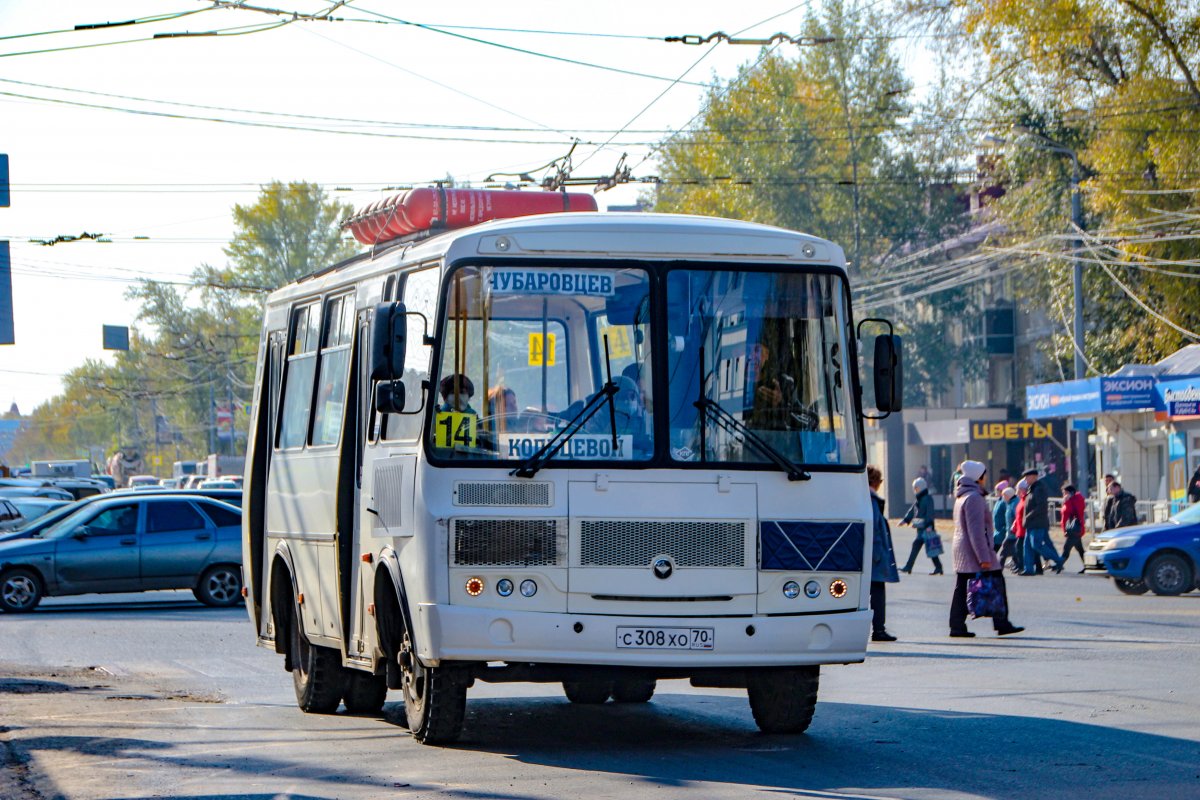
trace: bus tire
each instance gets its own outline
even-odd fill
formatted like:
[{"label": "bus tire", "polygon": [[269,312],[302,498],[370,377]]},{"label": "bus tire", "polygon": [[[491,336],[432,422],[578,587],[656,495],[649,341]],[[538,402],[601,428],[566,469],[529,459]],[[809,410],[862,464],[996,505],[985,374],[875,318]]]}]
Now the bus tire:
[{"label": "bus tire", "polygon": [[805,666],[801,667],[752,669],[747,672],[747,684],[749,701],[754,719],[761,731],[770,734],[796,734],[804,732],[810,726],[816,706],[819,680],[819,666]]},{"label": "bus tire", "polygon": [[625,680],[617,680],[613,682],[612,696],[615,703],[645,703],[650,701],[656,689],[656,680],[649,680],[627,679]]},{"label": "bus tire", "polygon": [[570,703],[592,705],[605,703],[613,692],[614,683],[605,681],[564,681],[562,685],[565,694]]},{"label": "bus tire", "polygon": [[432,745],[455,742],[461,735],[465,715],[466,693],[470,681],[465,670],[461,666],[449,664],[436,667],[428,667],[420,663],[409,633],[405,629],[398,658],[402,674],[402,687],[407,725],[414,738],[420,743]]},{"label": "bus tire", "polygon": [[299,708],[306,713],[329,714],[335,712],[340,704],[345,687],[345,681],[339,651],[309,643],[301,627],[300,611],[298,607],[292,614],[291,641],[294,689]]},{"label": "bus tire", "polygon": [[382,710],[388,689],[385,676],[347,669],[345,673],[345,690],[343,696],[344,704],[348,713],[370,715],[377,714]]}]

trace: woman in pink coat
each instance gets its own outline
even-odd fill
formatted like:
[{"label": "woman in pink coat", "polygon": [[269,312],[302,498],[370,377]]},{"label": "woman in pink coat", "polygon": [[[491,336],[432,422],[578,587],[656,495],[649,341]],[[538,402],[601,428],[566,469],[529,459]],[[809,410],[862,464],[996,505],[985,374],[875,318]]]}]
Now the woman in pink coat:
[{"label": "woman in pink coat", "polygon": [[[955,528],[952,547],[956,581],[949,617],[950,637],[970,638],[976,635],[967,630],[967,584],[970,579],[980,574],[992,577],[998,584],[1007,606],[1006,590],[1002,571],[998,566],[993,544],[992,518],[986,499],[985,479],[986,467],[981,462],[966,460],[958,467],[961,474],[956,486],[956,499],[953,514]],[[993,616],[992,620],[996,633],[1001,636],[1017,633],[1025,629],[1013,625],[1006,615]]]}]

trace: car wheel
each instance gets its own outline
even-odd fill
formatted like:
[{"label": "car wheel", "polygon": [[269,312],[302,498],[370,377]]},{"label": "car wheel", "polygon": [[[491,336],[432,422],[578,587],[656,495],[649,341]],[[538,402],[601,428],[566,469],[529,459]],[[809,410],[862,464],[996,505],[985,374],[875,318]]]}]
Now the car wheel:
[{"label": "car wheel", "polygon": [[1144,581],[1138,581],[1116,578],[1113,579],[1114,584],[1119,591],[1128,595],[1141,595],[1146,593],[1150,589]]},{"label": "car wheel", "polygon": [[647,703],[652,698],[656,688],[656,680],[641,680],[631,679],[629,680],[617,680],[613,682],[612,696],[615,703]]},{"label": "car wheel", "polygon": [[470,680],[467,671],[459,665],[447,664],[437,667],[428,667],[420,663],[409,633],[405,630],[398,657],[402,675],[402,687],[407,725],[414,738],[424,744],[441,744],[456,741],[461,734],[465,715],[466,693]]},{"label": "car wheel", "polygon": [[748,696],[753,716],[760,730],[769,734],[802,734],[809,726],[813,717],[817,700],[819,680],[819,666],[809,666],[781,669],[769,668],[753,669],[748,672],[747,679]]},{"label": "car wheel", "polygon": [[217,607],[227,607],[235,605],[241,600],[242,581],[239,567],[231,565],[216,565],[205,571],[193,591],[196,598],[201,602],[207,605]]},{"label": "car wheel", "polygon": [[388,689],[385,675],[378,676],[357,670],[347,669],[345,677],[346,683],[343,701],[348,712],[355,714],[377,714],[382,710]]},{"label": "car wheel", "polygon": [[565,681],[562,685],[567,698],[571,703],[592,705],[606,703],[613,690],[613,683],[604,681]]},{"label": "car wheel", "polygon": [[0,608],[9,613],[22,613],[31,611],[36,608],[43,596],[43,590],[40,577],[33,571],[25,568],[14,568],[4,573],[0,578]]},{"label": "car wheel", "polygon": [[297,608],[293,611],[290,642],[293,668],[292,672],[296,698],[299,708],[307,713],[329,714],[335,712],[341,701],[346,686],[339,652],[333,649],[311,644],[302,630],[301,610]]},{"label": "car wheel", "polygon": [[1182,556],[1172,553],[1164,553],[1151,558],[1147,564],[1144,575],[1147,586],[1157,595],[1174,596],[1189,591],[1194,584],[1194,576],[1190,563]]}]

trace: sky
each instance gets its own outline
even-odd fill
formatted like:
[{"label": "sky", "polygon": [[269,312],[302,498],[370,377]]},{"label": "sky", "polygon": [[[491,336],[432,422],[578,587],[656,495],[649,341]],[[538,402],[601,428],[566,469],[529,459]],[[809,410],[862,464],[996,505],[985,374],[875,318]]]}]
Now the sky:
[{"label": "sky", "polygon": [[[24,414],[61,391],[60,376],[88,359],[112,360],[101,346],[102,325],[134,325],[138,307],[124,295],[140,278],[183,282],[199,264],[224,265],[223,246],[233,234],[231,207],[254,202],[259,186],[274,180],[315,182],[355,208],[396,192],[394,186],[423,185],[446,176],[480,183],[497,172],[528,172],[568,153],[572,137],[582,140],[573,155],[574,176],[610,175],[625,152],[637,178],[656,175],[652,145],[689,124],[702,106],[704,83],[735,76],[738,66],[759,58],[760,47],[722,43],[695,45],[663,42],[669,36],[800,34],[811,4],[780,0],[570,3],[541,1],[502,3],[461,0],[429,8],[387,0],[354,0],[331,12],[346,21],[301,20],[201,1],[0,0],[0,152],[10,156],[11,208],[0,208],[0,238],[11,242],[16,345],[0,347],[0,411],[15,401]],[[330,9],[335,0],[264,0],[255,7],[313,15]],[[627,185],[597,195],[601,208],[634,203],[645,186]],[[79,30],[75,27],[179,14],[200,12],[143,24]],[[37,244],[87,232],[106,239]]]}]

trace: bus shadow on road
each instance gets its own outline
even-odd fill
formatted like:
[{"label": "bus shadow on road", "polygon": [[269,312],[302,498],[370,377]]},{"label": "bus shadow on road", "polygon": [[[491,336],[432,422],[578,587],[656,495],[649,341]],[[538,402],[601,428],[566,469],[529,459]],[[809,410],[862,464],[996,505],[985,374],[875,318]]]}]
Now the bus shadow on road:
[{"label": "bus shadow on road", "polygon": [[811,729],[804,735],[768,736],[758,732],[744,697],[663,693],[646,705],[579,706],[553,698],[471,700],[461,750],[501,753],[526,764],[621,775],[647,786],[683,786],[700,781],[785,791],[845,792],[850,790],[906,794],[914,789],[966,793],[980,797],[1126,799],[1151,787],[1157,797],[1200,796],[1200,742],[1067,721],[1020,716],[1019,699],[1014,699],[1014,714],[971,713],[820,702]]}]

